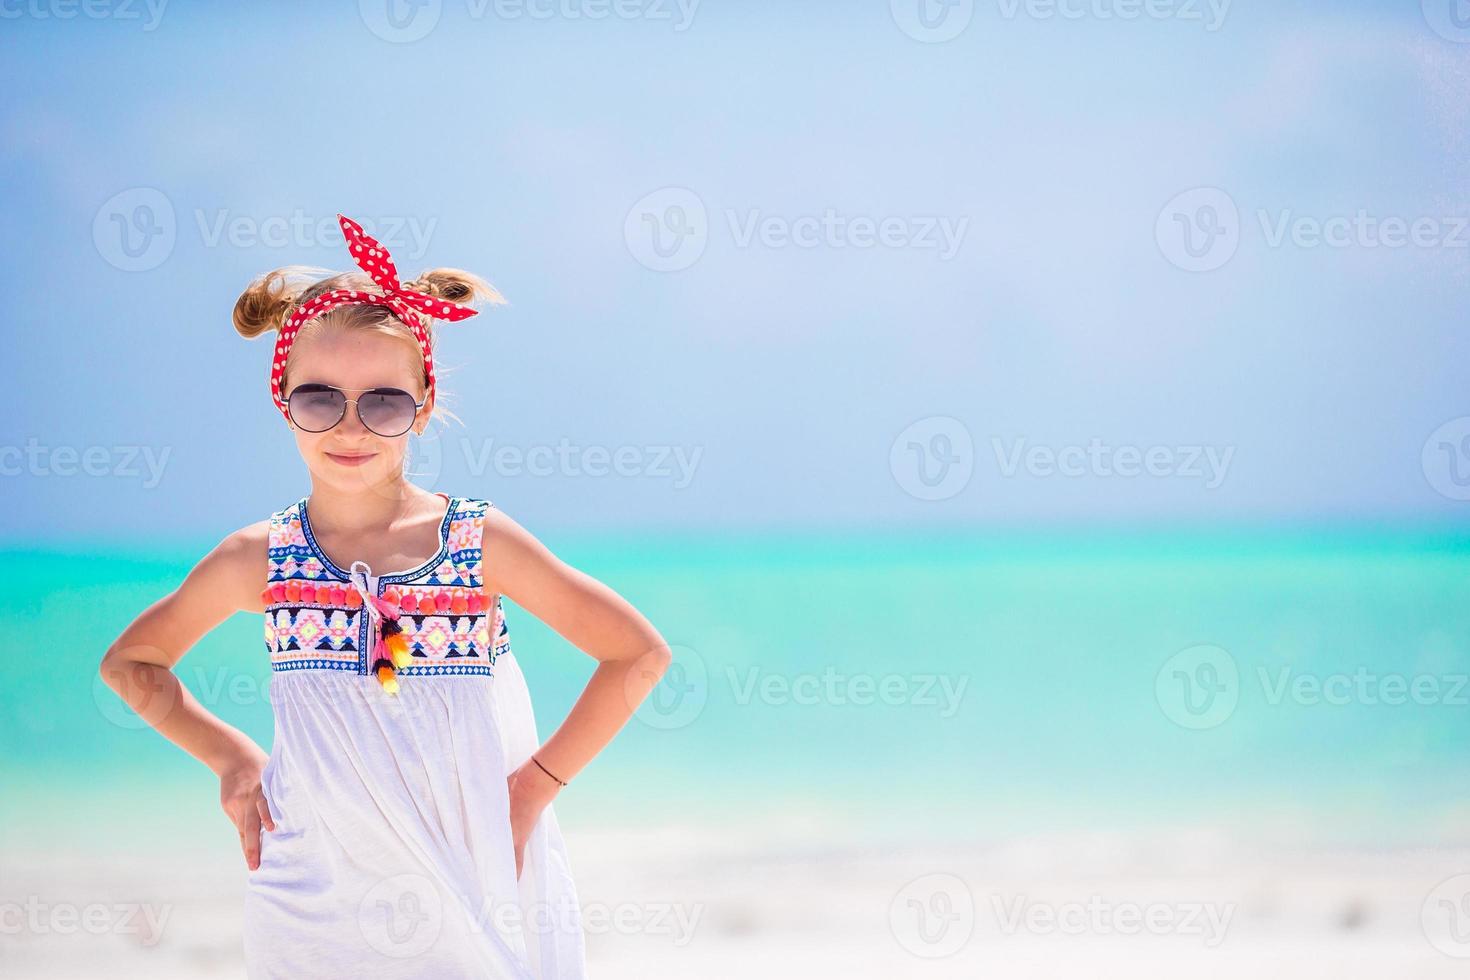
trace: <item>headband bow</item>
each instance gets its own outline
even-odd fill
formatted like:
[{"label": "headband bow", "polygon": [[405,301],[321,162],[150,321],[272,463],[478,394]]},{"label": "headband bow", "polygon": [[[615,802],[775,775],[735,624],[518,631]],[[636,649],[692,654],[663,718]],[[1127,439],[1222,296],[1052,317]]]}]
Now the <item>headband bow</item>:
[{"label": "headband bow", "polygon": [[327,292],[296,308],[278,332],[270,373],[272,399],[289,422],[289,410],[281,395],[281,387],[288,355],[297,334],[303,324],[339,306],[357,304],[384,306],[392,310],[411,331],[421,350],[427,379],[426,397],[434,392],[435,380],[427,327],[421,316],[458,322],[476,314],[477,310],[454,304],[424,293],[404,288],[399,281],[396,267],[387,249],[353,220],[338,214],[338,219],[352,259],[383,292],[375,293],[346,289]]}]

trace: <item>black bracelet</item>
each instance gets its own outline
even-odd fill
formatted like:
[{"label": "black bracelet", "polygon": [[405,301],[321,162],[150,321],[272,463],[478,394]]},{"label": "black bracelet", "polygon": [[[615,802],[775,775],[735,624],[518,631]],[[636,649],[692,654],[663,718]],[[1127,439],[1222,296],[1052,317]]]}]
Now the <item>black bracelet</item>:
[{"label": "black bracelet", "polygon": [[554,775],[541,764],[537,758],[533,755],[531,758],[539,768],[562,786],[568,785],[567,781],[562,780]]}]

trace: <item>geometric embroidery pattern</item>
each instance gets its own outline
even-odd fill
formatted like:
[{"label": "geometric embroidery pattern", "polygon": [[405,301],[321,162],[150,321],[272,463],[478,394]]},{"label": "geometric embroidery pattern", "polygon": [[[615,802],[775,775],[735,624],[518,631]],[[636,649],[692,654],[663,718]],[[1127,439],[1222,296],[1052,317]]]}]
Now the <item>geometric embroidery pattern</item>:
[{"label": "geometric embroidery pattern", "polygon": [[[491,676],[494,661],[511,648],[501,598],[483,593],[482,564],[483,516],[492,505],[488,500],[451,497],[440,531],[440,551],[417,568],[378,576],[377,594],[400,605],[399,619],[413,663],[397,671],[402,674]],[[368,618],[363,614],[361,597],[349,583],[349,576],[319,549],[312,533],[306,497],[270,516],[264,638],[273,671],[309,669],[348,671],[369,675]]]}]

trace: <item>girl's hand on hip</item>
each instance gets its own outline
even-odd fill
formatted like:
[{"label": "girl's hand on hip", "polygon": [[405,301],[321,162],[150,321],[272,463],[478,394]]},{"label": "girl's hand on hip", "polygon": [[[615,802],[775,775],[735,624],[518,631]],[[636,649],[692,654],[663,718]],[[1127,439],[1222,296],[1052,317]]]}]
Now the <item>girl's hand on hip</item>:
[{"label": "girl's hand on hip", "polygon": [[561,789],[561,784],[544,772],[535,762],[529,758],[508,777],[511,828],[515,854],[516,876],[519,880],[523,867],[525,846],[542,812]]},{"label": "girl's hand on hip", "polygon": [[261,776],[270,756],[257,748],[238,764],[222,770],[220,774],[220,796],[222,808],[237,829],[248,870],[257,870],[260,862],[260,843],[262,825],[266,830],[275,831],[275,825],[262,789]]}]

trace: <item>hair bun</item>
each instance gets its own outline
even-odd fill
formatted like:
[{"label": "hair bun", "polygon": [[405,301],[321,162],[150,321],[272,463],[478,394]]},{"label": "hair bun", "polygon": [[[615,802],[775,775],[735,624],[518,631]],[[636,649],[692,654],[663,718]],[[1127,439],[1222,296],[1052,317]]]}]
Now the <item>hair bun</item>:
[{"label": "hair bun", "polygon": [[306,273],[306,267],[288,266],[266,273],[254,280],[238,298],[233,311],[233,323],[238,332],[246,338],[253,338],[269,330],[279,330],[288,312],[295,304],[302,291],[301,280]]},{"label": "hair bun", "polygon": [[403,283],[405,288],[421,292],[458,305],[471,305],[484,301],[494,304],[504,304],[504,298],[490,283],[478,276],[463,270],[452,268],[439,268],[426,271],[412,281]]}]

